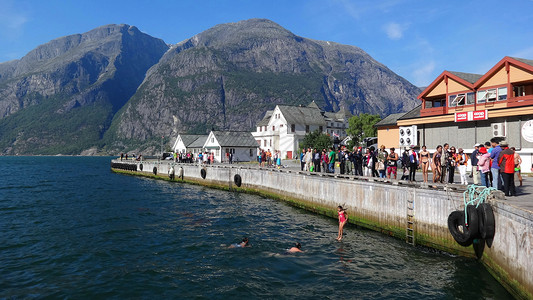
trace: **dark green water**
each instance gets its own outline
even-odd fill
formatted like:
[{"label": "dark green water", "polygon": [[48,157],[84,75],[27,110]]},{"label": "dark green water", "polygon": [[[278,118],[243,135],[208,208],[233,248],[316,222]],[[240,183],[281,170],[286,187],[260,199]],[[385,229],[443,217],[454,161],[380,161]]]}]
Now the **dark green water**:
[{"label": "dark green water", "polygon": [[[110,158],[38,157],[0,157],[0,298],[60,298],[83,299],[106,298],[124,299],[237,298],[370,299],[507,299],[512,298],[478,262],[409,246],[402,241],[348,225],[344,242],[336,242],[337,221],[300,210],[270,199],[194,186],[114,174],[109,171]],[[252,248],[228,249],[227,245],[238,242],[244,236],[249,237]],[[302,242],[304,253],[288,255],[284,251],[297,241]]]}]

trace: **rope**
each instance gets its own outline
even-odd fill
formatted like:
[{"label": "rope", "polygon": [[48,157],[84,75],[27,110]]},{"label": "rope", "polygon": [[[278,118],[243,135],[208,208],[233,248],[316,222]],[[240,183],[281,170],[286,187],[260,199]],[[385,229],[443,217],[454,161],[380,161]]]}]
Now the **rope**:
[{"label": "rope", "polygon": [[[486,201],[487,197],[493,192],[491,191],[496,191],[497,189],[492,187],[478,186],[473,184],[468,186],[466,191],[463,194],[463,198],[465,206],[464,208],[465,212],[465,223],[468,227],[467,209],[468,205],[476,205],[476,209],[482,203]],[[468,197],[468,202],[467,200]]]}]

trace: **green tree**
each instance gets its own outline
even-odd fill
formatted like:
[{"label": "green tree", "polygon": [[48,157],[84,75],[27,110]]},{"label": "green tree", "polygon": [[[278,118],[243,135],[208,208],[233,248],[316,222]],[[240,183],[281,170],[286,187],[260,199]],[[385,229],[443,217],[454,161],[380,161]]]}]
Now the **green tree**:
[{"label": "green tree", "polygon": [[354,116],[349,119],[349,126],[347,130],[347,134],[353,139],[350,142],[349,146],[352,147],[356,145],[360,145],[364,138],[371,137],[375,137],[377,134],[377,129],[373,126],[382,119],[379,117],[381,116],[364,113],[357,116]]},{"label": "green tree", "polygon": [[306,148],[327,149],[332,146],[332,142],[331,137],[323,133],[319,130],[318,129],[305,135],[304,139],[300,145],[301,149]]}]

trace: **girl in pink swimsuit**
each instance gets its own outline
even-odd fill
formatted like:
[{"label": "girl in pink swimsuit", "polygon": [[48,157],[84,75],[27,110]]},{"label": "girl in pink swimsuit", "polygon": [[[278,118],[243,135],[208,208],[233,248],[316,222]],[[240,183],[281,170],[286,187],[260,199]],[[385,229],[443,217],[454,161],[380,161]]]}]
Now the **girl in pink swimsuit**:
[{"label": "girl in pink swimsuit", "polygon": [[348,219],[348,216],[345,209],[341,206],[338,206],[338,212],[339,224],[339,228],[338,237],[336,238],[338,241],[342,240],[343,230],[343,228]]}]

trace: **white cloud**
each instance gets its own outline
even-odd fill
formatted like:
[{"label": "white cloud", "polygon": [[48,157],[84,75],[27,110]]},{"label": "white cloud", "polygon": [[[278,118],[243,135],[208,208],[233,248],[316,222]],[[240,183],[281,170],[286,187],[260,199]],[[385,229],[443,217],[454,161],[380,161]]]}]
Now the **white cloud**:
[{"label": "white cloud", "polygon": [[356,20],[360,18],[360,17],[361,11],[362,13],[361,7],[357,7],[353,1],[351,2],[348,0],[337,0],[336,3],[338,3],[341,7],[342,11],[343,11]]},{"label": "white cloud", "polygon": [[527,48],[519,50],[520,51],[515,52],[510,55],[511,57],[515,57],[527,59],[533,59],[533,46],[528,48]]},{"label": "white cloud", "polygon": [[389,22],[391,23],[385,24],[383,28],[389,39],[394,40],[398,40],[402,38],[404,32],[407,28],[407,26],[399,24],[394,22]]},{"label": "white cloud", "polygon": [[0,33],[2,36],[11,38],[19,36],[23,29],[25,24],[29,21],[27,14],[20,9],[13,5],[13,2],[8,0],[0,0]]},{"label": "white cloud", "polygon": [[432,60],[428,61],[420,61],[414,66],[415,70],[411,73],[414,80],[413,84],[420,87],[428,86],[436,77],[434,73],[436,65],[435,61]]}]

